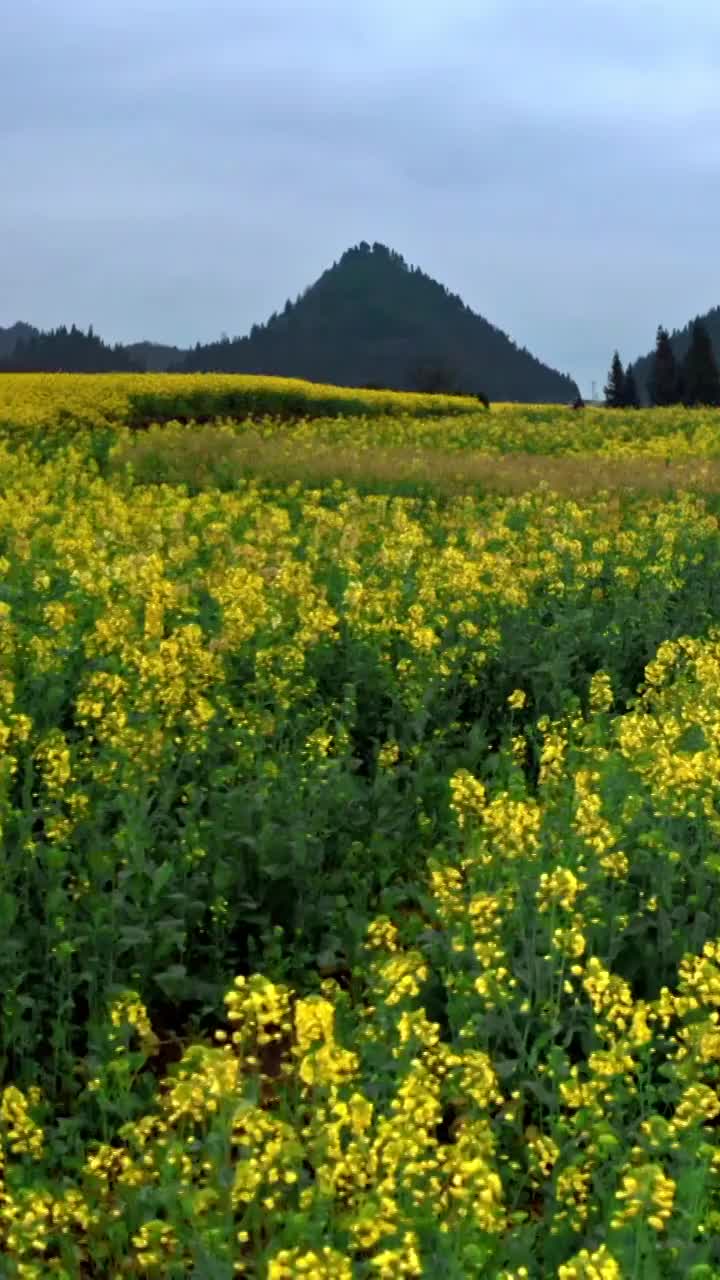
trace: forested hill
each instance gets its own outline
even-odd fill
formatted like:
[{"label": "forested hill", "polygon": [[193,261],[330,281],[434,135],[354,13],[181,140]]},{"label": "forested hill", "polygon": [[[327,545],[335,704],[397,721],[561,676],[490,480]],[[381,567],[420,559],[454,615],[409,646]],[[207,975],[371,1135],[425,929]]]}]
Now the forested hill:
[{"label": "forested hill", "polygon": [[0,360],[12,355],[20,341],[24,340],[36,335],[38,331],[32,326],[21,321],[7,328],[0,327]]},{"label": "forested hill", "polygon": [[[687,353],[690,345],[692,327],[699,320],[707,332],[711,341],[716,360],[720,365],[720,305],[688,322],[682,329],[675,329],[670,335],[670,341],[676,361],[680,364]],[[653,368],[654,352],[637,359],[634,365],[634,371],[637,384],[643,403],[648,401],[648,383]]]},{"label": "forested hill", "polygon": [[133,362],[149,372],[164,371],[177,366],[184,358],[188,354],[186,350],[170,345],[148,341],[141,341],[126,346],[125,350]]},{"label": "forested hill", "polygon": [[348,251],[293,303],[288,300],[282,313],[272,315],[265,325],[255,325],[247,337],[196,346],[177,367],[189,371],[229,371],[294,376],[341,385],[484,393],[494,400],[561,402],[574,399],[578,391],[573,379],[550,368],[464,304],[462,300],[385,246],[362,244]]},{"label": "forested hill", "polygon": [[527,402],[565,402],[576,398],[578,388],[570,376],[556,372],[472,310],[461,299],[384,245],[363,243],[348,251],[296,300],[242,338],[226,339],[186,351],[166,344],[145,342],[110,347],[90,329],[87,334],[75,326],[42,332],[22,323],[0,331],[0,370],[118,372],[136,369],[239,372],[291,376],[338,385],[484,394],[491,399]]},{"label": "forested hill", "polygon": [[11,372],[60,371],[69,372],[123,372],[140,371],[144,366],[133,360],[123,346],[110,347],[90,329],[86,334],[74,325],[69,329],[63,326],[47,332],[31,331],[30,336],[22,337],[15,344],[11,352],[0,359],[0,371]]}]

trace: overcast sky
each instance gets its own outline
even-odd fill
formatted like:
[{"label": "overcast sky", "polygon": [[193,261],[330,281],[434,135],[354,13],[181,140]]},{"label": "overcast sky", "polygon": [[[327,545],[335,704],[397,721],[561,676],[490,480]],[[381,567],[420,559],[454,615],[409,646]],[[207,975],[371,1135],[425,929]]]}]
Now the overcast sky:
[{"label": "overcast sky", "polygon": [[615,344],[626,361],[651,348],[659,321],[673,328],[720,302],[720,4],[710,0],[405,0],[95,0],[24,0],[4,6],[0,36],[0,326],[22,318],[42,327],[74,321],[114,340],[158,339],[182,344],[241,333],[285,304],[354,242],[380,240],[460,294],[469,305],[552,365],[575,376],[585,394],[603,382]]}]

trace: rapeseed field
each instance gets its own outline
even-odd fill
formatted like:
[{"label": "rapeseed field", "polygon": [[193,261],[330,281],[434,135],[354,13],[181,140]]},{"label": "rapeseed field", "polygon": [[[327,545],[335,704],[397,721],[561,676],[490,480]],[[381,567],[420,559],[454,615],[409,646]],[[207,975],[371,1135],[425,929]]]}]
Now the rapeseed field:
[{"label": "rapeseed field", "polygon": [[[0,1276],[252,1278],[256,1280],[485,1276],[505,1280],[709,1279],[720,1274],[720,508],[714,480],[720,433],[713,411],[576,412],[544,406],[421,405],[405,397],[338,415],[336,402],[373,394],[328,390],[332,414],[294,413],[276,411],[283,387],[269,386],[261,414],[227,417],[228,398],[253,380],[38,376],[0,378]],[[509,493],[489,465],[517,458]],[[579,483],[597,465],[597,486]]]}]

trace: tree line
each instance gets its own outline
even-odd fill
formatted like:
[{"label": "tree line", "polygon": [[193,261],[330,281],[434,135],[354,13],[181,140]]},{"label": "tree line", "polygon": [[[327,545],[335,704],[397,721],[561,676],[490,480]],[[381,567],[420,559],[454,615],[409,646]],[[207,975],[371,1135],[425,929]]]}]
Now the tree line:
[{"label": "tree line", "polygon": [[[703,322],[697,319],[692,325],[688,350],[682,360],[676,360],[668,331],[659,325],[646,392],[650,405],[659,407],[681,404],[687,407],[702,406],[720,406],[720,374],[709,334]],[[606,406],[612,408],[639,408],[641,400],[634,369],[631,363],[624,369],[618,350],[615,350],[604,393]]]},{"label": "tree line", "polygon": [[89,372],[94,373],[117,372],[140,372],[145,367],[130,356],[125,348],[119,344],[110,346],[94,333],[92,325],[86,333],[73,324],[69,329],[64,326],[45,332],[34,331],[28,336],[20,339],[12,352],[0,360],[0,372]]}]

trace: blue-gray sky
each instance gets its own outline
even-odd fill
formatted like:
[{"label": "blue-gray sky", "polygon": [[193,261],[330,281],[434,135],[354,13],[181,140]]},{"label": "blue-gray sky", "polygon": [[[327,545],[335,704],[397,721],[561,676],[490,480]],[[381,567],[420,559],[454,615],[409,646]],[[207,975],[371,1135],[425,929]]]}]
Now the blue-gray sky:
[{"label": "blue-gray sky", "polygon": [[4,9],[0,39],[0,325],[22,318],[43,327],[74,321],[115,340],[155,339],[183,343],[243,332],[300,291],[348,247],[362,239],[383,241],[461,295],[467,303],[548,362],[574,375],[585,393],[605,376],[614,345],[627,360],[651,348],[659,321],[672,328],[720,301],[717,231],[720,200],[720,5],[710,0],[442,0],[113,0],[27,0]]}]

